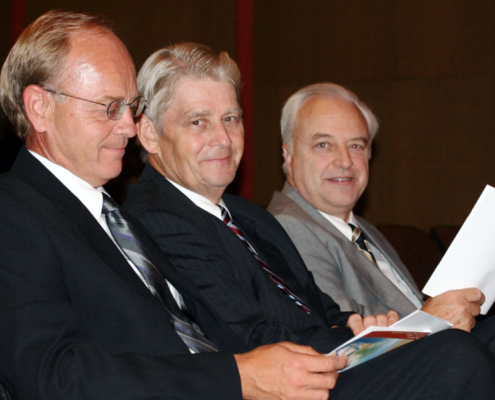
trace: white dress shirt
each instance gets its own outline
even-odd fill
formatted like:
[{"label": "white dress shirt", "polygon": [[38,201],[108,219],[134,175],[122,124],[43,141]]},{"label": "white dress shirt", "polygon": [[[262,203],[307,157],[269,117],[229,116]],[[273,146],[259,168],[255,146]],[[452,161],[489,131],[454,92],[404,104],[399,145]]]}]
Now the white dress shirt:
[{"label": "white dress shirt", "polygon": [[[422,302],[412,290],[409,286],[381,252],[372,242],[371,240],[368,240],[371,250],[377,262],[378,267],[385,276],[418,308],[422,308]],[[350,241],[352,241],[352,229],[349,225],[349,222],[355,226],[359,226],[351,210],[348,223],[340,218],[330,215],[318,210],[319,213],[324,217]]]},{"label": "white dress shirt", "polygon": [[214,203],[205,197],[182,186],[171,180],[164,178],[166,179],[181,192],[198,207],[209,213],[222,220],[221,215],[221,209],[217,206],[220,205],[225,208],[231,218],[232,218],[231,214],[223,200],[224,199],[220,199],[218,205]]}]

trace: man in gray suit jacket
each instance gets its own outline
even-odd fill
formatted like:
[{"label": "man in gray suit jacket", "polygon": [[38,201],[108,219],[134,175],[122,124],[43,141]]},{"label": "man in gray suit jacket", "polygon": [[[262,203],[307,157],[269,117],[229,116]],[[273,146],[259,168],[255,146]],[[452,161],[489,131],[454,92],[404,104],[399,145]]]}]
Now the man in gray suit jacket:
[{"label": "man in gray suit jacket", "polygon": [[388,241],[369,223],[353,214],[352,210],[367,186],[369,173],[370,144],[378,129],[378,123],[371,110],[352,93],[343,87],[329,83],[321,83],[302,88],[288,99],[283,109],[281,122],[282,126],[283,152],[285,161],[284,167],[287,177],[282,193],[276,192],[268,208],[286,230],[298,249],[320,288],[334,299],[344,311],[353,311],[366,315],[385,313],[392,309],[397,310],[402,317],[423,305],[422,296],[408,271]]},{"label": "man in gray suit jacket", "polygon": [[360,217],[354,216],[354,220],[387,262],[409,287],[410,291],[417,299],[414,303],[388,277],[360,252],[352,242],[316,209],[303,198],[287,181],[282,192],[275,192],[269,208],[286,230],[298,249],[308,268],[312,273],[319,287],[333,298],[340,306],[342,310],[354,311],[364,315],[383,314],[394,308],[403,317],[420,307],[421,295],[409,272],[391,245],[375,227]]}]

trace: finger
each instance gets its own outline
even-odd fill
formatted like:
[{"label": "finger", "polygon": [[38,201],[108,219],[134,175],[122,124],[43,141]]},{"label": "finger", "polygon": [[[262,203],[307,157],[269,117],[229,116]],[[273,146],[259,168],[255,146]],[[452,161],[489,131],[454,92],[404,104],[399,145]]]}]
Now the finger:
[{"label": "finger", "polygon": [[388,317],[386,315],[380,314],[376,316],[376,320],[377,326],[387,326],[388,321]]},{"label": "finger", "polygon": [[377,326],[377,319],[375,316],[371,316],[371,315],[364,318],[363,319],[363,325],[366,329],[367,328],[370,326]]},{"label": "finger", "polygon": [[467,307],[466,305],[467,310],[470,314],[470,315],[474,317],[479,315],[481,310],[481,308],[480,304],[473,302],[467,303]]},{"label": "finger", "polygon": [[347,327],[351,328],[352,331],[355,336],[365,329],[364,324],[363,326],[363,321],[362,317],[358,314],[354,314],[349,317],[349,318],[347,322]]},{"label": "finger", "polygon": [[349,327],[355,326],[363,323],[362,322],[363,319],[360,314],[353,314],[348,318],[347,325]]},{"label": "finger", "polygon": [[391,310],[387,313],[388,323],[387,321],[387,326],[393,325],[395,323],[399,321],[399,316],[397,312],[393,310]]},{"label": "finger", "polygon": [[485,297],[482,291],[476,288],[468,288],[464,289],[459,289],[459,292],[461,292],[463,296],[468,302],[473,302],[482,305],[485,301]]},{"label": "finger", "polygon": [[317,355],[319,356],[307,356],[303,361],[304,363],[303,368],[309,372],[314,373],[328,373],[335,372],[342,369],[346,367],[348,363],[348,357],[343,355],[335,356]]},{"label": "finger", "polygon": [[331,372],[333,373],[313,374],[312,378],[308,378],[307,384],[308,388],[315,390],[326,390],[328,395],[328,391],[334,388],[337,382],[339,376],[339,372]]}]

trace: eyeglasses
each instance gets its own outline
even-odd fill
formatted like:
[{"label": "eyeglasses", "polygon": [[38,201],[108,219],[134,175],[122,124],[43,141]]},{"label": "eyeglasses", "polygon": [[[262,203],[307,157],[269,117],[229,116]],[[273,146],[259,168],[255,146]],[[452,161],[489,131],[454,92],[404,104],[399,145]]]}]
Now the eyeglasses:
[{"label": "eyeglasses", "polygon": [[129,103],[122,99],[118,99],[111,102],[107,104],[97,102],[89,100],[66,94],[61,92],[57,92],[49,89],[43,89],[46,91],[56,95],[60,95],[73,98],[100,105],[105,106],[107,109],[106,113],[109,119],[113,120],[117,120],[121,118],[125,111],[126,106],[130,106],[130,109],[133,116],[135,118],[142,114],[143,110],[147,103],[147,100],[143,96],[139,96]]}]

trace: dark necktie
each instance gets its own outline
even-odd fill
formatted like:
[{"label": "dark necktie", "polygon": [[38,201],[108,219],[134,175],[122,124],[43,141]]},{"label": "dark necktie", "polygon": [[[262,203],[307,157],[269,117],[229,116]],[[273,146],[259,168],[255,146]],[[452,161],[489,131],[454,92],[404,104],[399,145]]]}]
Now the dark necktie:
[{"label": "dark necktie", "polygon": [[348,224],[352,230],[352,241],[358,248],[366,257],[366,258],[377,266],[378,266],[365,235],[360,228],[350,223]]},{"label": "dark necktie", "polygon": [[226,209],[220,205],[217,206],[221,209],[221,219],[237,236],[246,246],[268,275],[272,281],[276,284],[279,289],[291,299],[308,314],[312,314],[308,307],[303,304],[302,300],[298,296],[294,294],[285,282],[279,277],[275,273],[257,254],[255,250],[247,240],[244,236],[241,231],[234,223]]},{"label": "dark necktie", "polygon": [[178,306],[166,282],[159,271],[149,258],[144,248],[134,233],[132,226],[126,221],[120,212],[116,203],[107,195],[103,192],[103,202],[102,213],[105,217],[108,226],[113,237],[118,245],[134,265],[140,272],[150,292],[167,308],[171,315],[175,330],[187,346],[197,353],[202,352],[211,352],[218,351],[216,347],[204,337],[204,335],[194,325]]}]

